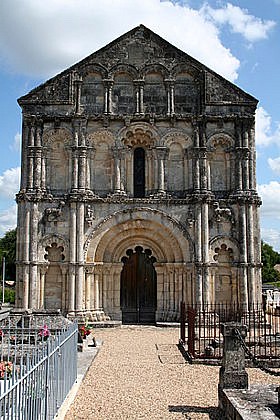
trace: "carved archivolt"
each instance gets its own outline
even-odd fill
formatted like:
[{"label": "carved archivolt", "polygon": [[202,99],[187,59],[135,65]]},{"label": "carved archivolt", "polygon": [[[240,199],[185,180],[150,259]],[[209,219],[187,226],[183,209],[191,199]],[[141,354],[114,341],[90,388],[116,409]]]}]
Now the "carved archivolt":
[{"label": "carved archivolt", "polygon": [[160,73],[163,78],[167,78],[169,77],[169,73],[168,69],[164,66],[160,64],[151,64],[146,66],[142,69],[141,70],[141,76],[142,74],[145,78],[145,75],[152,73]]},{"label": "carved archivolt", "polygon": [[105,143],[109,146],[112,146],[114,143],[114,134],[110,131],[106,129],[102,129],[89,134],[88,132],[87,137],[87,141],[88,145],[94,147],[100,143]]},{"label": "carved archivolt", "polygon": [[192,66],[188,63],[189,64],[179,64],[173,67],[172,72],[173,77],[177,78],[176,77],[176,76],[184,73],[185,74],[188,76],[190,81],[194,79],[194,78],[198,78],[200,75],[200,71],[196,68]]},{"label": "carved archivolt", "polygon": [[217,262],[217,258],[220,250],[228,251],[229,255],[230,256],[232,261],[238,262],[240,257],[239,248],[238,243],[232,238],[227,237],[223,237],[219,236],[221,237],[216,237],[211,240],[209,246],[209,252],[210,262]]},{"label": "carved archivolt", "polygon": [[62,142],[63,142],[65,146],[71,145],[70,144],[72,140],[72,132],[69,130],[65,128],[61,128],[57,130],[51,129],[44,131],[43,136],[43,145],[49,147],[51,147],[53,143]]},{"label": "carved archivolt", "polygon": [[38,249],[39,255],[39,260],[41,261],[45,261],[46,248],[53,246],[51,245],[56,243],[56,247],[59,248],[63,249],[63,254],[65,258],[65,260],[68,260],[69,252],[69,245],[68,240],[63,237],[62,236],[53,234],[54,235],[47,235],[40,240]]},{"label": "carved archivolt", "polygon": [[164,145],[170,147],[171,144],[174,143],[178,143],[185,149],[190,147],[191,145],[192,147],[192,141],[190,137],[183,132],[181,131],[175,130],[168,133],[162,137],[161,142]]},{"label": "carved archivolt", "polygon": [[144,123],[136,123],[129,126],[123,129],[119,132],[118,137],[122,143],[123,143],[127,146],[133,147],[136,146],[151,147],[158,141],[159,137],[158,133],[150,124]]},{"label": "carved archivolt", "polygon": [[126,249],[135,245],[140,245],[152,249],[154,254],[159,261],[172,262],[181,262],[187,260],[191,261],[194,254],[194,247],[193,242],[188,233],[178,222],[164,212],[150,208],[134,208],[113,213],[92,229],[86,240],[84,249],[86,261],[99,261],[118,262]]},{"label": "carved archivolt", "polygon": [[100,75],[101,77],[106,79],[108,77],[107,70],[105,67],[100,64],[94,63],[93,64],[89,64],[84,67],[85,68],[80,69],[79,74],[80,75],[84,78],[88,76],[88,75],[92,73],[96,73]]},{"label": "carved archivolt", "polygon": [[138,79],[139,76],[138,73],[137,69],[132,65],[126,64],[117,64],[110,69],[110,75],[112,78],[119,73],[126,73],[130,75],[133,79]]},{"label": "carved archivolt", "polygon": [[220,147],[224,149],[229,149],[233,147],[234,145],[234,141],[232,137],[227,134],[223,133],[219,133],[212,135],[208,140],[207,145],[209,149],[217,149],[215,148]]}]

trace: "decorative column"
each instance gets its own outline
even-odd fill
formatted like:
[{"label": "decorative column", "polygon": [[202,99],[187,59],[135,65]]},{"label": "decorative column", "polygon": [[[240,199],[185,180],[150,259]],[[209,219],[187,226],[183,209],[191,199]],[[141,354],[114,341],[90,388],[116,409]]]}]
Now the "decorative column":
[{"label": "decorative column", "polygon": [[243,155],[242,150],[243,149],[240,148],[236,149],[236,158],[235,162],[236,172],[236,187],[237,191],[242,191],[243,187],[242,178],[242,161]]},{"label": "decorative column", "polygon": [[195,251],[196,255],[195,254],[196,268],[196,302],[201,305],[203,302],[202,273],[202,265],[201,267],[202,261],[202,223],[201,204],[202,203],[198,202],[197,207],[196,217],[195,230],[195,241],[196,247]]},{"label": "decorative column", "polygon": [[37,235],[38,225],[38,202],[31,202],[30,226],[30,276],[29,299],[29,308],[38,308],[38,299],[39,301],[37,283],[38,279],[37,258],[37,247],[38,239]]},{"label": "decorative column", "polygon": [[85,273],[85,308],[88,312],[89,311],[92,309],[91,294],[92,284],[93,270],[93,266],[86,266]]},{"label": "decorative column", "polygon": [[143,114],[143,91],[144,81],[142,80],[134,80],[134,86],[136,94],[135,101],[136,99],[136,114]]},{"label": "decorative column", "polygon": [[203,302],[207,304],[210,303],[210,287],[209,280],[210,282],[209,275],[209,219],[208,203],[203,201],[202,206],[202,210],[201,214],[202,226],[204,227],[203,232],[202,256],[202,260],[204,265],[203,276]]},{"label": "decorative column", "polygon": [[249,189],[249,151],[246,149],[244,149],[243,152],[243,169],[244,167],[243,174],[243,183],[244,189],[248,191]]},{"label": "decorative column", "polygon": [[78,121],[74,121],[74,125],[73,130],[74,134],[73,135],[72,159],[72,192],[76,192],[78,188],[78,155],[79,135],[79,126],[77,122]]},{"label": "decorative column", "polygon": [[85,147],[83,147],[79,149],[79,162],[78,181],[78,189],[83,191],[85,190],[86,180],[86,172],[87,166],[86,162],[87,158],[87,152]]},{"label": "decorative column", "polygon": [[254,304],[255,300],[256,300],[255,291],[255,284],[254,267],[255,263],[254,252],[254,232],[253,228],[254,224],[254,219],[252,203],[248,203],[248,217],[247,221],[248,237],[248,262],[249,266],[248,279],[248,295],[249,307]]},{"label": "decorative column", "polygon": [[60,263],[60,268],[62,276],[62,309],[63,311],[67,309],[68,305],[67,302],[68,284],[68,280],[67,276],[68,270],[67,266],[63,263],[61,265]]},{"label": "decorative column", "polygon": [[99,280],[100,276],[99,272],[95,271],[97,270],[95,268],[94,277],[94,309],[95,311],[99,311],[100,310],[99,295]]},{"label": "decorative column", "polygon": [[199,160],[201,164],[200,177],[200,184],[201,190],[207,191],[208,186],[207,179],[207,155],[206,148],[201,148],[199,152]]},{"label": "decorative column", "polygon": [[256,191],[256,160],[255,139],[255,132],[254,123],[253,121],[250,129],[249,132],[249,145],[250,150],[249,165],[249,186],[250,190]]},{"label": "decorative column", "polygon": [[165,147],[156,147],[157,156],[158,160],[158,193],[163,194],[165,193],[165,180],[164,165],[164,161],[166,157],[167,153],[167,148]]},{"label": "decorative column", "polygon": [[174,113],[174,81],[170,79],[166,79],[165,82],[166,89],[167,93],[167,115],[173,115]]},{"label": "decorative column", "polygon": [[28,160],[29,150],[28,152],[29,140],[29,136],[30,124],[29,119],[27,119],[23,114],[22,135],[22,144],[21,151],[22,157],[21,170],[21,174],[20,189],[21,191],[27,188],[28,182],[28,169],[29,171],[28,164],[29,164]]},{"label": "decorative column", "polygon": [[68,294],[68,303],[67,307],[69,315],[74,315],[75,307],[75,295],[76,273],[76,258],[77,254],[76,251],[77,247],[76,246],[77,236],[76,231],[77,233],[77,203],[73,201],[70,204],[70,210],[69,233],[69,258],[70,262],[69,267],[69,274],[68,279],[69,277]]},{"label": "decorative column", "polygon": [[242,263],[241,264],[241,303],[242,307],[246,312],[248,309],[248,289],[247,266],[247,229],[246,210],[246,206],[244,201],[240,203],[241,228],[240,234],[241,252]]},{"label": "decorative column", "polygon": [[105,93],[104,104],[105,104],[104,109],[104,113],[107,114],[111,114],[112,112],[112,90],[114,81],[110,79],[104,79],[103,81],[105,89]]},{"label": "decorative column", "polygon": [[24,309],[28,309],[29,307],[29,265],[25,264],[24,263],[23,270],[23,293],[22,308]]},{"label": "decorative column", "polygon": [[44,309],[44,305],[45,287],[45,278],[48,268],[47,264],[42,266],[40,266],[40,287],[39,304],[39,309]]},{"label": "decorative column", "polygon": [[46,158],[45,153],[46,155],[46,149],[44,148],[42,148],[41,165],[41,189],[43,192],[46,191]]},{"label": "decorative column", "polygon": [[114,147],[113,149],[114,163],[115,174],[114,179],[115,177],[114,193],[120,193],[121,191],[121,166],[120,168],[121,162],[121,156],[120,151],[118,148]]},{"label": "decorative column", "polygon": [[126,155],[126,150],[127,149],[123,148],[119,150],[120,162],[119,161],[120,167],[120,188],[121,194],[126,194],[126,167],[125,163]]},{"label": "decorative column", "polygon": [[33,167],[34,172],[33,177],[34,183],[34,187],[37,191],[41,189],[41,175],[42,147],[42,123],[41,121],[39,126],[38,124],[36,128],[35,140],[34,161],[34,169]]},{"label": "decorative column", "polygon": [[82,81],[82,77],[77,76],[77,78],[74,82],[75,90],[75,111],[78,116],[81,112],[81,93]]},{"label": "decorative column", "polygon": [[76,272],[76,268],[74,264],[70,264],[69,267],[69,275],[68,294],[68,315],[73,316],[75,315],[75,284]]},{"label": "decorative column", "polygon": [[32,122],[29,128],[28,143],[28,147],[27,164],[28,168],[27,185],[27,190],[33,190],[34,184],[33,176],[34,174],[34,135],[35,131],[34,122]]},{"label": "decorative column", "polygon": [[77,272],[76,295],[76,310],[81,313],[83,309],[84,285],[84,257],[83,253],[84,237],[84,202],[78,202],[77,205]]}]

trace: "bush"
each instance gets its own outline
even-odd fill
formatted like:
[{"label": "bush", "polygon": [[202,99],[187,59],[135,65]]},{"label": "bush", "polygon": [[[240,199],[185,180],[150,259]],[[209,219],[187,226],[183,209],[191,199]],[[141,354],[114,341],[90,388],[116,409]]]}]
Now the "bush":
[{"label": "bush", "polygon": [[[4,293],[4,299],[5,303],[9,303],[14,304],[15,302],[15,290],[13,289],[5,288]],[[2,288],[0,288],[0,300],[2,303]]]}]

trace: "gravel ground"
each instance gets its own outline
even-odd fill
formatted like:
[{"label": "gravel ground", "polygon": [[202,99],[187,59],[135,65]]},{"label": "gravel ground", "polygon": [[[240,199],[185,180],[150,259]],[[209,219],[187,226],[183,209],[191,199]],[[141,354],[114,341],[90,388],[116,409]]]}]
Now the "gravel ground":
[{"label": "gravel ground", "polygon": [[[179,352],[176,346],[178,342],[178,330],[170,328],[144,327],[124,327],[116,329],[104,329],[96,330],[95,337],[103,342],[103,346],[91,366],[82,384],[72,405],[65,416],[65,420],[83,419],[94,420],[122,420],[147,419],[151,420],[202,419],[224,419],[218,409],[217,391],[219,367],[187,364]],[[256,369],[248,369],[250,383],[274,383],[279,384],[279,380]]]}]

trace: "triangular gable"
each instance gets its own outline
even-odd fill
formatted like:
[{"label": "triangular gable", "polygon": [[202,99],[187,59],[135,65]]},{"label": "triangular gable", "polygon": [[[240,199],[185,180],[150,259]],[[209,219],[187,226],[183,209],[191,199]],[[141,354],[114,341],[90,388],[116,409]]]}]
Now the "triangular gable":
[{"label": "triangular gable", "polygon": [[[180,65],[188,67],[188,71],[205,84],[205,99],[206,103],[222,103],[257,104],[257,100],[195,59],[171,44],[143,25],[140,25],[121,36],[100,49],[29,92],[27,95],[21,97],[18,101],[21,106],[27,103],[36,103],[47,104],[60,103],[69,104],[73,102],[72,80],[76,77],[76,74],[84,73],[89,68],[96,66],[104,69],[104,74],[110,68],[122,64],[130,65],[139,71],[145,66],[159,63],[167,69],[171,74],[175,67]],[[204,73],[204,81],[200,76]]]}]

